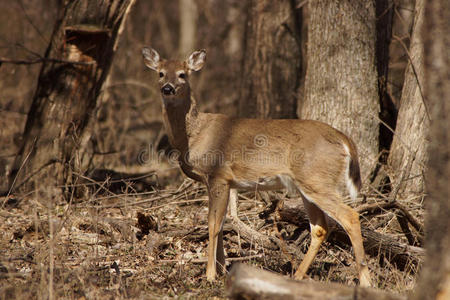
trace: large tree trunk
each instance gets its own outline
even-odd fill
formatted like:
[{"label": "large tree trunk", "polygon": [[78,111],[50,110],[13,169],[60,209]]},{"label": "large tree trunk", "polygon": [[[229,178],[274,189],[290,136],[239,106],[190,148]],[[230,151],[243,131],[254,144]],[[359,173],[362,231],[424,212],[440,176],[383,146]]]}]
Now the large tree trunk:
[{"label": "large tree trunk", "polygon": [[358,147],[363,179],[367,176],[376,163],[378,151],[378,114],[379,110],[377,80],[377,74],[375,62],[375,8],[373,2],[353,0],[347,1],[331,1],[319,0],[308,2],[309,19],[308,26],[307,68],[305,82],[305,99],[302,105],[301,112],[301,118],[320,120],[330,124],[352,137]]},{"label": "large tree trunk", "polygon": [[428,169],[427,176],[427,185],[429,196],[426,201],[428,215],[427,220],[427,231],[426,242],[427,254],[422,272],[414,294],[413,299],[450,299],[450,200],[450,190],[449,186],[450,170],[450,138],[449,134],[450,122],[450,17],[450,2],[446,0],[438,0],[436,1],[427,1],[425,5],[424,46],[425,78],[425,92],[428,105],[429,102],[431,119]]},{"label": "large tree trunk", "polygon": [[416,2],[414,23],[411,44],[409,52],[410,60],[406,72],[395,133],[388,160],[389,172],[396,196],[400,199],[404,199],[420,195],[424,193],[424,179],[423,175],[428,158],[427,147],[428,146],[427,137],[429,126],[429,118],[427,110],[424,104],[423,85],[424,80],[423,59],[423,47],[422,36],[424,12],[424,0],[417,0]]},{"label": "large tree trunk", "polygon": [[10,190],[19,187],[27,189],[33,188],[33,182],[42,183],[44,178],[46,184],[62,186],[69,182],[73,173],[82,173],[80,151],[85,147],[90,136],[87,130],[89,121],[100,104],[99,98],[104,83],[107,78],[110,67],[125,20],[134,0],[118,0],[98,1],[76,0],[65,2],[45,55],[47,61],[43,63],[39,77],[38,84],[28,116],[23,136],[23,144],[15,160],[10,177]]},{"label": "large tree trunk", "polygon": [[294,8],[294,1],[287,0],[277,1],[268,0],[258,1],[254,0],[249,4],[248,23],[246,31],[245,48],[244,52],[242,82],[239,104],[239,116],[244,117],[269,118],[296,118],[296,103],[297,103],[295,95],[299,82],[301,51],[299,41],[299,15]]}]

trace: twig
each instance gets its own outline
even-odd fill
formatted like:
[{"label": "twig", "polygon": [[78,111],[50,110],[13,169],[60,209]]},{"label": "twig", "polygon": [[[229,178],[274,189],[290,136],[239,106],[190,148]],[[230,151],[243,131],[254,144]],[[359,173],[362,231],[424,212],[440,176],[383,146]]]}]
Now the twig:
[{"label": "twig", "polygon": [[84,179],[99,186],[99,187],[95,193],[89,198],[93,198],[100,190],[104,190],[106,192],[118,196],[105,187],[106,183],[110,182],[109,181],[108,179],[100,183],[84,175],[77,172],[73,172],[73,174],[74,174],[80,178]]},{"label": "twig", "polygon": [[413,151],[410,147],[402,138],[396,131],[385,122],[382,120],[377,116],[377,121],[379,122],[391,131],[391,132],[404,147],[406,149],[407,149],[410,154],[414,154],[414,156],[416,152]]},{"label": "twig", "polygon": [[142,82],[135,80],[124,80],[126,81],[122,81],[114,82],[105,87],[105,89],[109,89],[122,86],[124,85],[126,86],[131,85],[143,88],[151,91],[154,89],[149,88],[149,85],[143,82]]},{"label": "twig", "polygon": [[[37,139],[36,137],[33,142],[29,152],[26,156],[24,160],[20,166],[18,171],[17,171],[16,175],[13,180],[13,181],[10,186],[8,192],[2,205],[2,207],[3,209],[6,202],[14,188],[14,186],[18,177],[19,174],[29,158],[35,146]],[[22,184],[19,185],[19,186],[20,187]]]},{"label": "twig", "polygon": [[[206,257],[204,258],[200,258],[196,259],[190,258],[192,259],[165,259],[157,260],[154,262],[163,263],[178,263],[182,264],[183,263],[204,263],[208,262]],[[259,258],[263,257],[263,254],[255,254],[257,255],[252,255],[239,257],[235,257],[225,258],[226,261],[239,261],[250,260],[255,258]]]},{"label": "twig", "polygon": [[398,36],[394,35],[392,35],[393,38],[398,41],[403,48],[404,48],[405,52],[407,55],[410,62],[411,68],[414,74],[421,97],[422,102],[424,106],[427,117],[430,122],[431,119],[429,113],[428,108],[425,101],[425,97],[423,93],[423,90],[419,81],[419,78],[413,61],[408,49],[404,43]]},{"label": "twig", "polygon": [[252,255],[240,257],[236,257],[226,258],[227,261],[239,261],[248,260],[256,258],[260,258],[263,257],[263,254],[255,254],[257,255]]},{"label": "twig", "polygon": [[296,3],[296,4],[295,8],[298,9],[302,8],[303,6],[309,2],[309,0],[303,0],[303,1]]},{"label": "twig", "polygon": [[418,221],[417,221],[415,217],[411,215],[405,207],[396,201],[394,200],[390,200],[390,201],[382,203],[377,203],[365,205],[361,206],[357,208],[358,213],[361,214],[366,212],[370,214],[373,214],[381,210],[387,210],[395,208],[402,212],[408,221],[419,233],[423,235],[424,231],[423,225]]},{"label": "twig", "polygon": [[419,233],[423,235],[424,233],[424,229],[423,225],[414,218],[408,211],[404,206],[397,202],[395,202],[396,208],[402,211],[406,218],[411,224]]},{"label": "twig", "polygon": [[49,234],[49,239],[48,243],[49,255],[49,273],[48,286],[49,300],[53,300],[54,298],[54,265],[54,230],[52,213],[53,207],[53,201],[49,200],[47,204],[48,204],[48,212]]},{"label": "twig", "polygon": [[408,244],[414,246],[418,245],[417,240],[414,236],[409,228],[407,219],[406,219],[405,215],[401,210],[397,210],[396,216],[399,224],[408,241]]},{"label": "twig", "polygon": [[197,202],[204,202],[209,200],[206,198],[199,198],[201,199],[186,200],[180,201],[176,201],[172,202],[157,206],[146,209],[149,210],[153,210],[161,208],[166,206],[178,204],[183,204]]},{"label": "twig", "polygon": [[1,57],[0,58],[0,64],[5,63],[20,65],[28,65],[47,62],[54,63],[68,64],[79,65],[95,65],[97,61],[84,62],[65,60],[56,59],[40,57],[37,58],[32,60],[22,60],[20,59],[18,60]]},{"label": "twig", "polygon": [[46,45],[50,43],[49,42],[44,36],[37,26],[35,25],[31,19],[31,18],[26,11],[24,6],[21,0],[18,0],[17,2],[19,5],[28,22],[38,34],[41,39],[43,40]]},{"label": "twig", "polygon": [[356,209],[359,214],[367,213],[369,214],[373,214],[381,210],[386,210],[394,208],[396,208],[396,202],[394,201],[390,201],[388,202],[380,203],[376,203],[364,205],[360,206],[357,208]]},{"label": "twig", "polygon": [[231,225],[233,230],[246,240],[250,242],[258,241],[264,248],[272,250],[281,250],[281,254],[285,256],[287,260],[292,261],[292,257],[294,257],[298,260],[302,259],[304,255],[299,248],[288,244],[276,237],[272,236],[268,236],[260,233],[256,231],[247,225],[237,218],[231,218]]}]

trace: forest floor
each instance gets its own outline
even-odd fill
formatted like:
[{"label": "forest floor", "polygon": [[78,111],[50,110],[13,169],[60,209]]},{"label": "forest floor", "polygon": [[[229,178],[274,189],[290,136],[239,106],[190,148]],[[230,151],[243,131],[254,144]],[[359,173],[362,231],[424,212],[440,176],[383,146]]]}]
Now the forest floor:
[{"label": "forest floor", "polygon": [[[205,187],[188,179],[176,186],[139,193],[130,189],[120,193],[105,192],[105,184],[96,187],[80,199],[71,198],[68,202],[47,189],[19,198],[8,196],[0,199],[0,299],[156,299],[179,298],[204,299],[208,298],[227,299],[225,276],[221,276],[213,285],[206,281],[207,217],[207,197]],[[281,200],[287,197],[284,193],[263,194],[254,192],[239,194],[239,218],[250,227],[265,235],[277,237],[284,243],[296,247],[305,253],[309,244],[308,228],[301,228],[280,220],[270,208],[272,204],[270,198]],[[266,249],[257,239],[244,238],[228,225],[228,218],[224,228],[224,241],[228,271],[234,262],[238,261],[288,276],[292,275],[300,259],[281,251]],[[350,247],[330,241],[323,244],[308,273],[312,280],[337,282],[349,285],[357,285],[354,258]],[[412,264],[399,268],[385,259],[386,253],[367,257],[375,287],[397,293],[406,293],[414,288],[418,265]],[[386,211],[370,217],[362,216],[363,226],[368,226],[399,241],[407,242],[396,220],[396,211]],[[417,206],[410,207],[410,211],[423,223],[423,209]],[[366,203],[374,203],[381,199],[366,197]],[[361,202],[350,204],[356,208]]]}]

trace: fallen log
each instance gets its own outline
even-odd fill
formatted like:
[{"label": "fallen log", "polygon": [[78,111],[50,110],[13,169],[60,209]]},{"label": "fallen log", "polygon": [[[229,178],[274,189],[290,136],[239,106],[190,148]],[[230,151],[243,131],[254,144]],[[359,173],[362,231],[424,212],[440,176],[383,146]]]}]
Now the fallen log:
[{"label": "fallen log", "polygon": [[293,299],[319,299],[323,300],[330,299],[354,300],[361,299],[368,300],[372,299],[385,300],[394,300],[407,299],[407,297],[402,295],[388,293],[371,288],[365,288],[358,286],[352,287],[334,283],[329,283],[306,281],[296,281],[274,273],[240,263],[235,263],[227,277],[227,290],[228,296],[232,299],[245,299],[249,300],[254,299],[280,299],[284,300]]}]

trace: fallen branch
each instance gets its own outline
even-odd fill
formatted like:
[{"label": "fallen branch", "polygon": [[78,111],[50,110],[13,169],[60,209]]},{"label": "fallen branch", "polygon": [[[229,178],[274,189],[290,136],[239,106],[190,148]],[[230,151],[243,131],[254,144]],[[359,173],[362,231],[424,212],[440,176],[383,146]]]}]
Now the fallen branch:
[{"label": "fallen branch", "polygon": [[[181,264],[192,263],[196,264],[201,263],[207,263],[207,259],[206,257],[204,258],[199,258],[193,259],[195,258],[185,259],[181,258],[179,259],[163,259],[157,260],[154,262],[161,263],[177,263]],[[251,255],[239,257],[236,257],[226,258],[226,261],[232,262],[237,261],[242,261],[254,259],[263,257],[263,254],[259,254],[255,255]]]},{"label": "fallen branch", "polygon": [[34,59],[30,60],[18,59],[11,59],[3,57],[0,57],[0,65],[3,63],[21,65],[29,65],[47,62],[52,63],[70,64],[75,65],[92,65],[97,63],[95,61],[87,62],[74,61],[66,60],[55,59],[42,57],[38,57]]},{"label": "fallen branch", "polygon": [[[232,216],[226,219],[223,229],[224,234],[233,231],[246,241],[249,243],[256,243],[257,245],[270,250],[279,250],[285,255],[287,260],[292,261],[294,256],[296,260],[301,260],[304,255],[301,251],[300,247],[293,245],[291,245],[276,237],[260,233],[244,223],[238,218]],[[170,233],[165,233],[172,236],[182,236],[191,241],[195,241],[199,242],[208,238],[208,234],[207,227],[206,226],[193,230],[183,230]]]},{"label": "fallen branch", "polygon": [[234,231],[246,240],[251,243],[256,242],[263,247],[272,250],[279,250],[278,244],[274,238],[264,234],[262,234],[253,229],[249,226],[244,223],[238,218],[233,217],[231,220],[231,229]]},{"label": "fallen branch", "polygon": [[352,300],[363,299],[368,300],[372,299],[385,300],[407,299],[405,296],[388,293],[371,288],[364,288],[357,286],[353,287],[332,283],[328,283],[305,281],[296,281],[271,272],[239,263],[233,265],[232,269],[227,277],[227,290],[228,294],[231,299],[280,299],[284,300],[289,299],[347,299]]},{"label": "fallen branch", "polygon": [[358,208],[357,210],[359,214],[365,213],[374,214],[381,210],[387,210],[395,208],[400,210],[405,216],[408,221],[419,233],[423,235],[424,231],[423,225],[413,217],[405,207],[396,201],[387,201],[387,202],[371,204],[365,205]]}]

